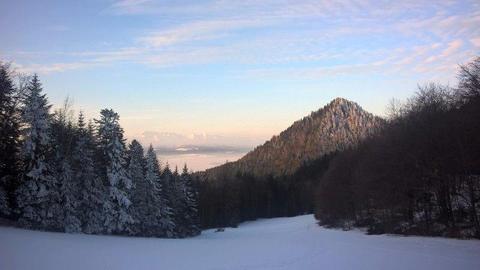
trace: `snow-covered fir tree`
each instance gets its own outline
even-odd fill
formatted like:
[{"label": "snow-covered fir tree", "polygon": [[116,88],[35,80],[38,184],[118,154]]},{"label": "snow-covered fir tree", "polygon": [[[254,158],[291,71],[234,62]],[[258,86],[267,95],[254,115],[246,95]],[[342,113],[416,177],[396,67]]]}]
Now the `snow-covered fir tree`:
[{"label": "snow-covered fir tree", "polygon": [[151,232],[150,235],[155,236],[160,236],[173,237],[175,224],[172,218],[172,210],[168,203],[168,199],[162,195],[162,184],[160,176],[160,170],[159,163],[152,145],[150,145],[146,155],[146,164],[145,181],[146,187],[150,187],[147,191],[146,197],[148,197],[146,213],[144,217],[147,228],[147,230]]},{"label": "snow-covered fir tree", "polygon": [[179,175],[177,166],[175,169],[172,175],[171,182],[172,187],[170,192],[172,192],[173,202],[175,212],[176,234],[180,237],[186,237],[188,234],[187,230],[187,226],[188,222],[186,214],[186,197],[185,186],[182,180],[184,179]]},{"label": "snow-covered fir tree", "polygon": [[58,222],[58,217],[62,215],[61,199],[58,188],[58,181],[54,176],[52,172],[51,155],[52,151],[51,146],[51,140],[49,132],[51,116],[49,112],[51,106],[49,105],[45,94],[42,94],[42,86],[36,74],[30,81],[26,90],[23,107],[22,106],[21,115],[24,127],[22,131],[23,141],[23,154],[24,160],[23,177],[21,185],[17,191],[17,203],[20,213],[19,223],[26,227],[36,227],[44,229],[57,230],[61,230],[63,225]]},{"label": "snow-covered fir tree", "polygon": [[137,140],[133,140],[129,145],[128,154],[128,171],[131,177],[132,181],[131,199],[132,203],[132,207],[130,207],[132,215],[135,221],[135,226],[133,226],[135,234],[139,234],[145,230],[145,225],[144,221],[146,213],[147,206],[146,205],[146,197],[147,191],[150,187],[146,185],[145,176],[145,163],[144,150],[141,144]]},{"label": "snow-covered fir tree", "polygon": [[73,113],[70,100],[67,98],[62,107],[56,110],[53,116],[53,120],[50,128],[54,151],[55,177],[59,182],[60,186],[60,193],[62,200],[63,212],[63,216],[58,217],[60,223],[62,223],[65,232],[74,233],[81,232],[81,225],[79,208],[81,199],[80,192],[80,184],[74,176],[74,172],[72,168],[73,158],[73,150],[75,146],[76,132],[73,122]]},{"label": "snow-covered fir tree", "polygon": [[196,190],[193,184],[193,180],[191,176],[188,171],[187,165],[185,164],[180,177],[180,186],[182,194],[183,204],[183,213],[185,221],[184,230],[186,234],[185,236],[191,236],[200,234],[199,222],[198,209],[198,195]]},{"label": "snow-covered fir tree", "polygon": [[94,156],[95,150],[94,128],[91,122],[86,127],[84,116],[82,112],[80,112],[77,125],[77,139],[73,154],[73,164],[74,176],[80,187],[80,199],[79,214],[82,225],[82,231],[89,234],[97,234],[104,231],[103,220],[103,204],[106,197],[105,189],[100,177],[99,178],[95,172]]},{"label": "snow-covered fir tree", "polygon": [[107,233],[132,233],[131,225],[135,222],[129,212],[131,202],[128,196],[128,191],[132,186],[132,182],[127,170],[125,142],[123,136],[123,130],[119,124],[119,115],[111,109],[105,109],[101,111],[101,116],[99,120],[95,120],[97,124],[97,132],[99,147],[102,153],[103,164],[99,164],[104,170],[103,176],[106,180],[108,189],[108,200],[105,200],[104,205],[105,228]]},{"label": "snow-covered fir tree", "polygon": [[70,163],[65,160],[60,164],[62,164],[61,169],[57,177],[61,182],[61,187],[60,192],[62,197],[63,207],[63,223],[64,231],[68,233],[78,233],[82,231],[82,226],[80,218],[80,211],[79,209],[81,201],[80,192],[79,194],[80,188],[76,178],[74,177],[74,173],[71,167]]},{"label": "snow-covered fir tree", "polygon": [[173,172],[174,184],[174,190],[176,202],[176,221],[175,219],[177,225],[176,230],[179,237],[185,237],[199,234],[198,222],[197,201],[197,195],[193,187],[191,177],[185,164],[181,175],[178,174],[177,169]]},{"label": "snow-covered fir tree", "polygon": [[19,164],[18,159],[19,145],[18,141],[19,135],[19,123],[17,115],[18,109],[16,105],[16,90],[12,81],[9,66],[4,64],[0,63],[0,216],[8,216],[11,212],[11,205],[12,191],[15,185],[16,180],[18,176],[18,168]]},{"label": "snow-covered fir tree", "polygon": [[170,209],[170,217],[174,225],[174,236],[178,237],[179,235],[178,231],[179,223],[178,225],[179,220],[179,216],[181,213],[179,212],[180,208],[180,204],[181,200],[177,195],[175,184],[175,175],[170,169],[168,162],[167,161],[166,165],[161,174],[160,182],[162,188],[161,193],[163,197],[166,201],[166,203]]}]

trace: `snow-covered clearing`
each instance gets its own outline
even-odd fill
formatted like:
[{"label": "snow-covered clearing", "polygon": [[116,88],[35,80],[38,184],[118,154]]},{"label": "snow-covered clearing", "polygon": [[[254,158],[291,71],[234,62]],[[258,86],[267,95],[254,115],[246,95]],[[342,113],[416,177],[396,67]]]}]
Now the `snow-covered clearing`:
[{"label": "snow-covered clearing", "polygon": [[457,240],[437,238],[389,236],[368,236],[356,231],[347,232],[322,228],[316,225],[312,215],[289,218],[279,218],[245,223],[236,229],[228,229],[224,232],[216,233],[212,230],[204,231],[200,237],[182,240],[133,238],[105,236],[71,235],[59,233],[48,233],[0,227],[0,270],[18,269],[46,269],[50,270],[63,269],[186,269],[190,270],[203,269],[364,269],[437,269],[480,269],[480,241],[472,240]]}]

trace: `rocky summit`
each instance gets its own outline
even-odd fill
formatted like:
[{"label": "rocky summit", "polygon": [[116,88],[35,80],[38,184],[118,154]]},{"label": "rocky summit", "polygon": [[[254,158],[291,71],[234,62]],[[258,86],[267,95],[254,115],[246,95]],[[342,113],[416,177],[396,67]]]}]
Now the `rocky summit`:
[{"label": "rocky summit", "polygon": [[356,103],[342,98],[336,98],[324,107],[295,122],[291,126],[262,145],[257,147],[236,162],[232,162],[207,170],[205,175],[209,178],[216,178],[220,174],[227,173],[248,172],[258,176],[271,175],[275,176],[292,174],[304,163],[335,151],[340,151],[356,144],[381,126],[384,120],[366,111]]}]

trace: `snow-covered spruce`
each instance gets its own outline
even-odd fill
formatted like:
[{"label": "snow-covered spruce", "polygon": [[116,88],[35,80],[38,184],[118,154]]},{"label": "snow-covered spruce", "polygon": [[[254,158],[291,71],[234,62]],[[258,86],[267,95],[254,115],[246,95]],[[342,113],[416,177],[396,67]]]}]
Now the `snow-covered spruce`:
[{"label": "snow-covered spruce", "polygon": [[103,203],[106,198],[106,190],[101,180],[97,175],[94,162],[95,144],[93,123],[89,123],[86,128],[83,113],[80,113],[77,125],[77,139],[73,154],[73,165],[75,173],[74,176],[80,184],[80,190],[79,195],[81,196],[80,201],[79,213],[82,224],[82,231],[89,234],[96,234],[104,232],[103,221]]},{"label": "snow-covered spruce", "polygon": [[129,145],[128,154],[128,171],[131,177],[132,181],[131,200],[133,204],[131,208],[132,216],[134,219],[135,223],[133,227],[133,234],[138,235],[146,231],[145,224],[144,222],[146,218],[147,211],[146,211],[148,202],[146,197],[147,189],[149,188],[145,183],[145,163],[144,150],[141,144],[137,140],[133,140]]},{"label": "snow-covered spruce", "polygon": [[128,192],[132,186],[131,178],[127,171],[125,158],[126,156],[125,142],[123,136],[123,130],[119,124],[119,115],[111,109],[105,109],[101,111],[101,116],[99,120],[95,120],[97,124],[97,134],[99,142],[99,147],[101,151],[103,164],[100,164],[104,170],[103,176],[107,181],[108,192],[109,194],[108,198],[104,203],[104,225],[107,233],[124,234],[132,234],[133,230],[132,225],[134,221],[130,214],[129,209],[131,202],[128,196]]},{"label": "snow-covered spruce", "polygon": [[12,213],[10,204],[12,196],[12,191],[17,177],[18,179],[18,163],[19,146],[18,142],[19,134],[19,128],[18,109],[16,105],[18,98],[18,89],[14,85],[11,78],[11,71],[9,66],[0,62],[0,217],[8,216]]},{"label": "snow-covered spruce", "polygon": [[42,94],[42,88],[37,76],[35,75],[30,81],[26,90],[23,107],[22,108],[21,115],[24,126],[22,133],[24,139],[23,144],[23,165],[24,163],[22,184],[17,191],[17,202],[20,213],[19,222],[22,226],[53,230],[61,230],[63,225],[59,219],[62,215],[62,211],[58,180],[54,177],[51,159],[52,151],[52,146],[49,131],[51,116],[49,112],[51,105],[49,105],[45,94]]},{"label": "snow-covered spruce", "polygon": [[172,211],[166,199],[162,194],[162,185],[160,177],[160,170],[158,160],[151,144],[146,155],[146,165],[145,182],[148,187],[150,187],[150,191],[148,191],[147,197],[150,199],[154,206],[150,206],[146,217],[151,217],[151,222],[146,221],[146,226],[149,227],[154,235],[165,236],[170,237],[174,236],[174,227],[178,224],[174,224],[172,217]]},{"label": "snow-covered spruce", "polygon": [[80,191],[80,184],[79,179],[75,177],[75,172],[73,167],[72,169],[73,157],[72,152],[75,146],[75,132],[73,120],[73,114],[71,114],[70,103],[68,98],[62,107],[56,110],[52,118],[52,123],[50,127],[50,132],[53,144],[54,154],[54,176],[59,182],[60,193],[62,205],[63,216],[59,217],[59,222],[63,223],[63,230],[67,232],[74,233],[81,232],[80,206],[81,200]]},{"label": "snow-covered spruce", "polygon": [[187,165],[185,165],[180,176],[176,178],[175,184],[177,196],[180,200],[178,209],[179,213],[178,216],[180,225],[178,229],[179,234],[184,237],[189,236],[200,234],[200,230],[198,226],[198,209],[197,200],[198,196],[193,187],[192,178],[188,171]]}]

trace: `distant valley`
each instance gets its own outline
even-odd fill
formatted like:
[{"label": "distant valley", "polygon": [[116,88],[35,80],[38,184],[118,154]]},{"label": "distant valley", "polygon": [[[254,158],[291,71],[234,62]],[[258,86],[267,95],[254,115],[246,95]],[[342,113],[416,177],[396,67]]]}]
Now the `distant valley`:
[{"label": "distant valley", "polygon": [[186,163],[189,169],[193,171],[201,171],[224,164],[228,161],[235,161],[242,157],[252,148],[236,146],[216,146],[194,145],[182,145],[178,146],[159,146],[155,147],[155,151],[159,159],[164,167],[167,163],[173,169],[176,167],[181,168]]}]

